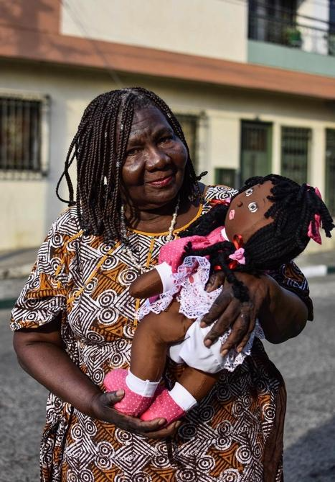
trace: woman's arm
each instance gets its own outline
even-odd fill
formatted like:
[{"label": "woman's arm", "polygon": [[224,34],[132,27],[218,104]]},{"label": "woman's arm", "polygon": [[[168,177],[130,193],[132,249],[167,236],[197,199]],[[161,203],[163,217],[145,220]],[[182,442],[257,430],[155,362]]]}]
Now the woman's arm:
[{"label": "woman's arm", "polygon": [[266,276],[267,291],[267,295],[259,310],[258,317],[264,331],[266,339],[272,343],[281,343],[296,336],[305,328],[308,317],[308,309],[304,302],[294,293],[280,286],[273,278]]},{"label": "woman's arm", "polygon": [[232,332],[222,347],[221,352],[223,356],[233,347],[237,347],[238,352],[242,350],[254,328],[256,317],[260,321],[267,340],[273,343],[280,343],[298,335],[305,326],[308,316],[308,310],[304,302],[295,294],[283,288],[269,276],[265,275],[258,277],[245,273],[236,273],[237,278],[249,288],[250,302],[242,303],[234,297],[229,283],[225,282],[222,292],[217,299],[207,315],[203,319],[204,326],[214,323],[213,327],[206,338],[205,344],[209,346],[231,326]]},{"label": "woman's arm", "polygon": [[82,412],[94,418],[112,423],[125,430],[144,434],[152,438],[162,438],[172,435],[176,430],[178,424],[173,423],[169,427],[159,430],[166,421],[161,419],[149,422],[143,422],[138,419],[121,414],[112,408],[113,404],[121,400],[124,394],[122,390],[116,392],[104,393],[74,364],[65,351],[60,333],[60,321],[56,320],[38,329],[22,329],[14,333],[14,347],[21,367],[34,378],[52,392]]}]

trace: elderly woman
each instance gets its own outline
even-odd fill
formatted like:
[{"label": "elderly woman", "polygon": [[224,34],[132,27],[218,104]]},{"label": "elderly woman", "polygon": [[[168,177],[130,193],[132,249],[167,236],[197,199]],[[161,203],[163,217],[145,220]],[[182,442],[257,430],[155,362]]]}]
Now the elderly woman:
[{"label": "elderly woman", "polygon": [[[140,87],[109,92],[94,98],[85,111],[68,153],[64,173],[69,188],[70,206],[54,223],[39,251],[36,264],[13,310],[11,326],[14,331],[14,345],[21,367],[51,391],[47,405],[47,419],[41,446],[41,480],[46,481],[190,481],[282,481],[282,439],[286,397],[283,378],[265,354],[260,340],[256,340],[250,357],[232,373],[224,371],[210,394],[181,421],[165,427],[165,419],[144,422],[118,413],[112,406],[123,397],[123,391],[103,393],[104,375],[115,367],[128,368],[132,339],[136,326],[135,313],[140,301],[129,296],[129,286],[138,275],[156,263],[160,247],[183,231],[193,221],[210,210],[217,200],[229,197],[233,191],[224,186],[206,187],[198,182],[180,125],[167,105],[153,93]],[[243,273],[237,274],[249,287],[251,303],[244,307],[234,298],[229,284],[223,280],[223,290],[203,322],[214,325],[205,342],[209,346],[231,325],[232,333],[223,347],[223,354],[233,346],[244,347],[258,315],[268,341],[279,343],[297,335],[304,327],[311,309],[306,282],[298,269],[292,264],[269,276],[254,277]],[[169,362],[165,376],[165,384],[173,384],[182,368]],[[77,188],[76,203],[68,169],[75,157],[77,161]]]}]

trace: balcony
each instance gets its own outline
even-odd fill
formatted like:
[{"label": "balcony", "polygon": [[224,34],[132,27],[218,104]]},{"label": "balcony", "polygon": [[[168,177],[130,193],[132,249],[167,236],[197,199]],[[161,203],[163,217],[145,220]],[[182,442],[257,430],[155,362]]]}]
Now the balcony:
[{"label": "balcony", "polygon": [[[326,12],[318,18],[300,14],[296,9],[274,7],[274,3],[250,1],[249,6],[248,33],[248,62],[274,66],[291,70],[298,70],[317,74],[334,76],[335,34],[335,24],[325,19]],[[330,12],[328,17],[332,19]]]}]

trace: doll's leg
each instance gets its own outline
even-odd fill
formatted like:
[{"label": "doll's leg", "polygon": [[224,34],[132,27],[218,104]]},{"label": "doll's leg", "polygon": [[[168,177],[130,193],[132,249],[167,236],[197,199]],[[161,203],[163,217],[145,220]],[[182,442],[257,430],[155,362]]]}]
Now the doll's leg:
[{"label": "doll's leg", "polygon": [[198,402],[202,400],[211,390],[216,383],[219,377],[220,372],[216,373],[206,373],[191,367],[187,366],[178,380],[178,381]]},{"label": "doll's leg", "polygon": [[214,374],[206,373],[190,367],[186,367],[181,376],[170,391],[164,390],[158,395],[146,411],[143,412],[140,418],[145,421],[149,421],[158,418],[165,418],[168,424],[181,418],[210,392],[218,379],[219,373]]},{"label": "doll's leg", "polygon": [[186,318],[183,314],[179,313],[179,302],[173,301],[166,311],[159,314],[149,313],[138,325],[132,344],[130,369],[133,374],[143,380],[160,381],[166,362],[167,349],[169,345],[183,340],[188,329],[192,325],[193,321]]},{"label": "doll's leg", "polygon": [[105,388],[109,391],[114,391],[122,388],[125,392],[125,396],[121,401],[114,405],[114,408],[125,414],[137,416],[144,412],[151,403],[156,392],[165,366],[167,350],[169,344],[183,340],[186,332],[193,321],[188,319],[179,312],[179,303],[174,301],[165,312],[158,314],[151,313],[144,318],[140,323],[137,329],[133,340],[131,352],[131,362],[130,371],[119,369],[113,370],[106,375],[104,382]]}]

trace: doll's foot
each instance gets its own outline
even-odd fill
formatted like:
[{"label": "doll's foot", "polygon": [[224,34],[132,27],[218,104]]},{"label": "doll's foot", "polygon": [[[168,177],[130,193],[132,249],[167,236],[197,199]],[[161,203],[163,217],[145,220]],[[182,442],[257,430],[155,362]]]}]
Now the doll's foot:
[{"label": "doll's foot", "polygon": [[[125,394],[122,400],[113,405],[113,408],[126,415],[137,417],[143,413],[150,405],[155,397],[145,397],[134,392],[127,386],[126,379],[129,370],[123,369],[114,369],[105,376],[104,385],[107,391],[116,391],[120,389],[124,390]],[[155,396],[158,392],[158,388],[155,394]]]},{"label": "doll's foot", "polygon": [[170,395],[168,390],[164,389],[155,399],[148,409],[140,416],[140,419],[144,421],[149,421],[153,420],[157,418],[163,418],[167,421],[166,426],[173,422],[183,417],[186,413],[173,399]]}]

